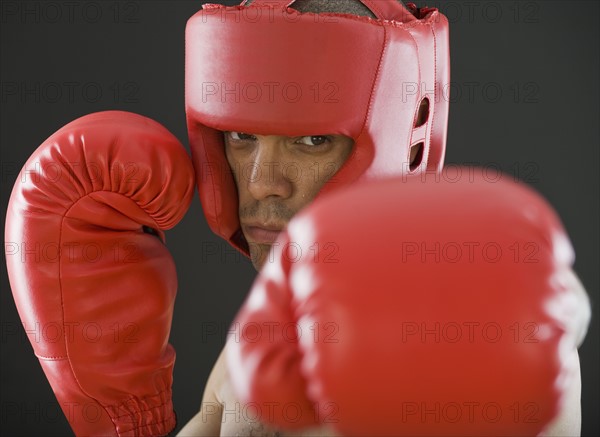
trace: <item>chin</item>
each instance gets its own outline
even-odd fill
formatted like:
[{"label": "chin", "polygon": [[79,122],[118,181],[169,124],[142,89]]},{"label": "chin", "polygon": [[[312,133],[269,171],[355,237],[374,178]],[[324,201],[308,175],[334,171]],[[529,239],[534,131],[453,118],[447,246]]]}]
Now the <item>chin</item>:
[{"label": "chin", "polygon": [[260,271],[267,261],[271,260],[269,254],[271,249],[271,245],[261,244],[254,244],[252,249],[250,251],[250,255],[251,261],[256,270]]}]

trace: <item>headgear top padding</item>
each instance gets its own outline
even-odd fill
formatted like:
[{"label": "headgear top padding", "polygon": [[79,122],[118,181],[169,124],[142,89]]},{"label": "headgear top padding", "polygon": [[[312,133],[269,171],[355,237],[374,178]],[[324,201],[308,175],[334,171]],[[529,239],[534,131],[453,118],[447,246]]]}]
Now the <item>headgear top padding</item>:
[{"label": "headgear top padding", "polygon": [[[186,32],[186,110],[189,136],[199,191],[207,221],[213,231],[247,254],[248,246],[240,229],[236,186],[225,156],[222,130],[255,134],[295,136],[338,134],[353,138],[355,142],[353,153],[335,175],[336,187],[365,178],[429,170],[438,172],[443,164],[447,132],[448,100],[443,95],[449,84],[448,20],[434,8],[418,9],[410,3],[410,11],[396,0],[360,0],[377,16],[377,20],[345,14],[302,14],[289,7],[294,0],[256,0],[250,6],[228,6],[207,4],[188,21]],[[411,147],[423,148],[421,165],[410,166]],[[418,118],[420,105],[425,99],[430,107],[424,124]],[[320,193],[331,190],[334,183],[325,183]]]}]

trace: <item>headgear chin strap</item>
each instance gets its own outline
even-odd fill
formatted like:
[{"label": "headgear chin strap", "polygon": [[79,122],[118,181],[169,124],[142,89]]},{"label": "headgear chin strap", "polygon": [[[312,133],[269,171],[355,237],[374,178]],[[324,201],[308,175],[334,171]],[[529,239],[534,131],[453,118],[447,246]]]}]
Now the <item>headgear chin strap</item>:
[{"label": "headgear chin strap", "polygon": [[[447,19],[434,8],[418,9],[410,3],[406,9],[398,0],[360,0],[378,19],[342,14],[302,14],[290,8],[295,0],[256,0],[249,6],[227,6],[207,4],[188,21],[186,32],[186,108],[188,129],[198,186],[206,218],[213,231],[248,255],[248,246],[240,229],[237,190],[225,154],[222,130],[265,135],[300,136],[330,134],[346,135],[356,140],[352,154],[332,179],[323,186],[319,195],[334,188],[366,178],[442,170],[447,133],[448,101],[443,95],[449,84],[449,40]],[[424,118],[419,108],[428,108]]]}]

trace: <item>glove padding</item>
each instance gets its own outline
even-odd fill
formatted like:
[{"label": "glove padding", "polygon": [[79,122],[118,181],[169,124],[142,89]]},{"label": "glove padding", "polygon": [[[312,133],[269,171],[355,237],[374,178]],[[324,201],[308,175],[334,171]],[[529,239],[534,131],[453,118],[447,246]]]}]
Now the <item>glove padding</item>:
[{"label": "glove padding", "polygon": [[575,254],[559,220],[547,203],[527,188],[504,180],[492,184],[479,177],[451,182],[391,179],[363,184],[319,200],[293,220],[280,238],[231,329],[240,336],[230,338],[227,347],[228,367],[237,396],[255,418],[287,430],[327,423],[343,435],[471,436],[536,435],[557,415],[563,394],[576,374],[576,349],[585,334],[590,315],[589,304],[571,269]]},{"label": "glove padding", "polygon": [[78,435],[156,436],[168,434],[176,425],[171,395],[175,351],[168,342],[177,283],[174,262],[164,243],[163,231],[176,225],[188,209],[193,194],[194,176],[190,159],[179,141],[161,125],[143,116],[119,111],[108,111],[84,116],[66,125],[45,141],[27,161],[13,189],[6,220],[7,264],[11,286],[20,317],[51,386],[74,432]]}]

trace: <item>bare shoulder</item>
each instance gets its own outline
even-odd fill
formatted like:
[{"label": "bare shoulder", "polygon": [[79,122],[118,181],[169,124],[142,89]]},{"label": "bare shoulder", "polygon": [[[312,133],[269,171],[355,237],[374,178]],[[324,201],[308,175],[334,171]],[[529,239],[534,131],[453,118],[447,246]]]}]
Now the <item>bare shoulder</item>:
[{"label": "bare shoulder", "polygon": [[564,401],[557,417],[546,427],[541,435],[549,437],[552,436],[562,436],[567,437],[580,436],[581,432],[581,378],[579,357],[576,349],[572,354],[569,364],[569,377],[566,382],[568,385],[565,395]]},{"label": "bare shoulder", "polygon": [[227,380],[227,376],[223,349],[212,369],[205,387],[199,411],[178,433],[178,437],[197,436],[217,436],[221,434],[221,430],[223,409],[223,388]]},{"label": "bare shoulder", "polygon": [[213,367],[209,376],[205,390],[205,396],[210,393],[212,398],[221,403],[224,403],[224,390],[228,383],[229,378],[226,363],[226,359],[225,348],[223,348]]}]

